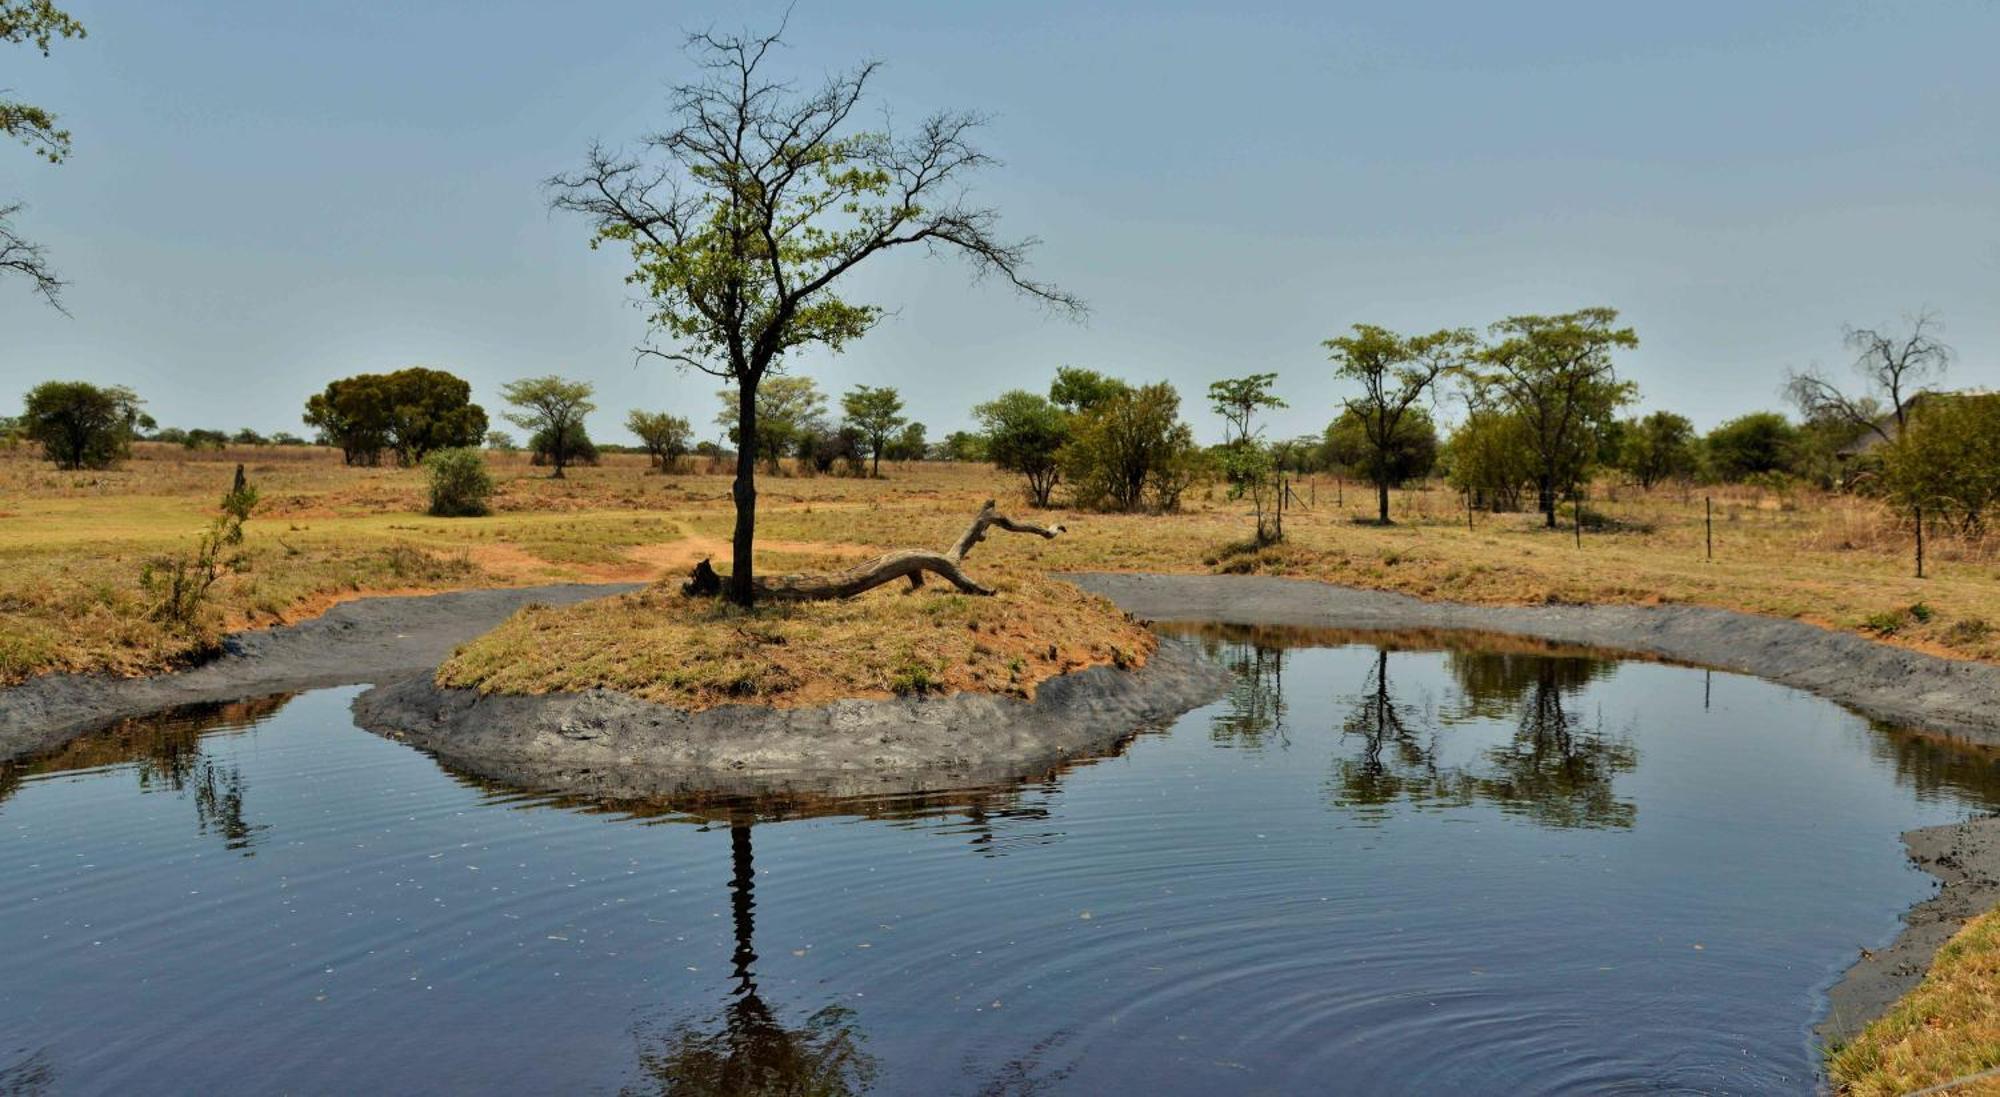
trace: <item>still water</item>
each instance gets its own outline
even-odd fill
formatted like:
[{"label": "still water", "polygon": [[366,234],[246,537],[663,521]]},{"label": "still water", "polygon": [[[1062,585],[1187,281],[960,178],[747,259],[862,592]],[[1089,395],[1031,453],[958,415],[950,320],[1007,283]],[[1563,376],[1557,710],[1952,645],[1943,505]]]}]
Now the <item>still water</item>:
[{"label": "still water", "polygon": [[830,804],[588,805],[485,787],[349,723],[349,689],[256,700],[124,725],[0,774],[0,1092],[527,1092],[1095,1094],[1810,1091],[1817,1069],[1808,1031],[1838,970],[1897,930],[1899,912],[1934,889],[1905,859],[1897,832],[2000,806],[2000,761],[1871,725],[1832,705],[1755,679],[1465,638],[1211,633],[1199,639],[1239,674],[1229,697],[1125,743],[1115,755],[1018,787]]}]

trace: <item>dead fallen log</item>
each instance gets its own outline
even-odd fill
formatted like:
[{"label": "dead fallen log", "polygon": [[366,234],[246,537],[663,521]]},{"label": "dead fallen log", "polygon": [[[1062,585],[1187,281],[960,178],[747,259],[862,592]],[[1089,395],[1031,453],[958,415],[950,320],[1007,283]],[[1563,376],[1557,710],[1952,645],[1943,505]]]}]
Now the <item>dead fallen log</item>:
[{"label": "dead fallen log", "polygon": [[[961,565],[966,555],[994,528],[1052,538],[1065,531],[1061,524],[1050,527],[1017,521],[997,513],[995,500],[988,500],[956,543],[947,551],[897,550],[839,572],[824,574],[797,574],[773,577],[757,576],[753,582],[755,597],[805,601],[849,598],[900,579],[907,581],[912,589],[922,586],[925,574],[936,575],[965,593],[986,596],[995,592],[964,575]],[[681,588],[685,596],[710,596],[720,594],[728,583],[706,558],[697,565]]]}]

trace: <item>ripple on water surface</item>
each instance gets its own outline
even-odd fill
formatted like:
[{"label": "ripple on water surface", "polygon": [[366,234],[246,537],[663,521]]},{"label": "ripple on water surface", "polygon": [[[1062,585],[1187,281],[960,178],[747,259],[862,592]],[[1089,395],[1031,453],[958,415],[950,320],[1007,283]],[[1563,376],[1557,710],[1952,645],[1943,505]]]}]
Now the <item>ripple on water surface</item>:
[{"label": "ripple on water surface", "polygon": [[753,803],[592,806],[483,786],[348,721],[349,689],[267,698],[130,723],[0,774],[0,1082],[70,1091],[651,1090],[727,1092],[809,1084],[824,1093],[1590,1092],[1622,1087],[1754,1092],[1810,1090],[1816,1068],[1807,1033],[1829,982],[1862,945],[1879,945],[1932,884],[1906,863],[1897,833],[2000,805],[1995,759],[1869,724],[1816,699],[1751,679],[1483,640],[1207,634],[1199,639],[1239,674],[1230,696],[1104,758],[1031,785],[825,805],[811,818]]}]

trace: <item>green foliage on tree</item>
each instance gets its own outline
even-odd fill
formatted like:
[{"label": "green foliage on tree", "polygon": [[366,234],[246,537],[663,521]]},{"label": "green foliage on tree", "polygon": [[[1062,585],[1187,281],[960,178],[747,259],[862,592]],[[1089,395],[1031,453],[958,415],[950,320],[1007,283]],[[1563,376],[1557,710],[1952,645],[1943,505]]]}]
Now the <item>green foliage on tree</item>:
[{"label": "green foliage on tree", "polygon": [[1454,431],[1443,453],[1451,484],[1468,495],[1471,506],[1499,513],[1522,510],[1524,488],[1535,479],[1537,463],[1528,425],[1518,416],[1501,408],[1475,406],[1464,423]]},{"label": "green foliage on tree", "polygon": [[1058,407],[1074,413],[1085,413],[1094,411],[1116,395],[1130,392],[1130,385],[1087,368],[1059,366],[1048,397]]},{"label": "green foliage on tree", "polygon": [[1172,386],[1163,382],[1136,388],[1120,383],[1108,396],[1069,417],[1070,439],[1058,454],[1063,476],[1069,481],[1081,507],[1129,512],[1143,510],[1161,512],[1177,510],[1182,493],[1202,472],[1202,457],[1189,426],[1179,419],[1180,397]]},{"label": "green foliage on tree", "polygon": [[927,429],[922,422],[910,422],[905,424],[889,442],[884,452],[894,462],[922,461],[928,454]]},{"label": "green foliage on tree", "polygon": [[210,450],[219,451],[227,447],[229,440],[228,435],[217,429],[197,428],[183,432],[179,443],[186,449],[192,451]]},{"label": "green foliage on tree", "polygon": [[1644,417],[1625,421],[1618,436],[1615,465],[1647,489],[1669,480],[1684,480],[1695,473],[1697,466],[1697,438],[1692,421],[1673,412],[1657,411]]},{"label": "green foliage on tree", "polygon": [[1361,395],[1344,400],[1343,421],[1351,417],[1359,426],[1368,451],[1362,462],[1341,462],[1364,473],[1377,489],[1379,523],[1390,523],[1389,488],[1410,476],[1397,474],[1396,463],[1416,442],[1402,437],[1421,418],[1432,455],[1436,450],[1435,432],[1417,404],[1443,378],[1463,370],[1477,343],[1469,330],[1444,330],[1409,337],[1374,325],[1355,324],[1350,335],[1327,339],[1324,344],[1340,378],[1361,385]]},{"label": "green foliage on tree", "polygon": [[507,432],[498,430],[492,430],[487,433],[484,439],[485,448],[500,452],[511,453],[519,450],[519,443],[513,435]]},{"label": "green foliage on tree", "polygon": [[474,447],[454,447],[435,451],[425,457],[424,464],[428,477],[429,493],[428,514],[439,517],[459,517],[482,516],[489,513],[489,502],[496,486],[480,450]]},{"label": "green foliage on tree", "polygon": [[898,432],[909,420],[902,414],[904,405],[895,388],[858,385],[840,398],[847,423],[858,431],[872,455],[871,475],[878,475],[881,458]]},{"label": "green foliage on tree", "polygon": [[563,467],[597,467],[601,460],[601,450],[588,433],[586,426],[580,424],[560,434],[548,428],[539,429],[531,435],[527,447],[532,467],[552,467],[556,462],[559,436]]},{"label": "green foliage on tree", "polygon": [[1435,426],[1428,412],[1421,407],[1409,407],[1402,415],[1386,449],[1379,445],[1364,414],[1353,409],[1344,410],[1325,430],[1321,447],[1325,463],[1362,475],[1373,485],[1392,488],[1428,477],[1438,462],[1439,444]]},{"label": "green foliage on tree", "polygon": [[477,445],[488,427],[486,412],[470,400],[470,384],[448,372],[421,367],[412,367],[385,374],[361,374],[333,382],[307,401],[304,424],[315,429],[324,443],[339,447],[348,465],[379,465],[384,452],[393,453],[400,465],[415,466],[433,450]]},{"label": "green foliage on tree", "polygon": [[24,438],[41,446],[45,458],[66,470],[107,468],[130,455],[131,444],[141,429],[151,429],[155,423],[142,410],[143,403],[131,389],[121,386],[99,386],[84,382],[48,381],[27,392],[19,429]]},{"label": "green foliage on tree", "polygon": [[1037,507],[1049,507],[1051,494],[1061,477],[1059,454],[1069,437],[1068,418],[1063,410],[1044,396],[1021,390],[1012,390],[974,408],[973,415],[980,425],[983,456],[1001,470],[1019,473],[1026,478],[1032,502]]},{"label": "green foliage on tree", "polygon": [[1255,524],[1254,543],[1259,546],[1275,542],[1280,535],[1274,508],[1266,505],[1275,501],[1273,478],[1276,471],[1275,458],[1259,437],[1261,431],[1253,425],[1254,415],[1261,410],[1287,407],[1271,390],[1278,376],[1274,372],[1212,382],[1208,391],[1212,409],[1225,420],[1224,441],[1217,454],[1220,467],[1230,487],[1230,498],[1240,498],[1246,494],[1252,499]]},{"label": "green foliage on tree", "polygon": [[786,354],[815,344],[836,352],[874,326],[882,309],[836,295],[842,277],[879,255],[908,246],[958,254],[1030,295],[1059,309],[1081,310],[1077,300],[1023,274],[1030,242],[1001,240],[994,211],[965,205],[966,182],[993,161],[972,142],[980,119],[969,113],[936,113],[902,134],[860,129],[853,121],[877,66],[869,63],[804,91],[767,71],[779,37],[700,32],[688,40],[703,77],[672,90],[672,119],[632,157],[593,147],[582,171],[550,180],[556,206],[591,218],[594,242],[628,249],[634,268],[628,279],[650,302],[653,339],[640,353],[727,379],[736,387],[735,424],[747,443],[738,446],[730,598],[745,606],[754,599],[755,457],[762,436],[757,399],[760,389]]},{"label": "green foliage on tree", "polygon": [[715,420],[732,444],[763,461],[768,472],[776,474],[785,455],[799,451],[807,436],[829,428],[826,422],[827,400],[812,378],[801,376],[773,376],[762,384],[753,401],[754,437],[746,446],[739,425],[740,411],[738,390],[724,389],[717,393],[723,406]]},{"label": "green foliage on tree", "polygon": [[1705,437],[1703,444],[1706,471],[1713,480],[1738,482],[1761,476],[1786,474],[1790,471],[1792,450],[1797,440],[1797,430],[1781,413],[1757,412],[1737,417],[1718,426]]},{"label": "green foliage on tree", "polygon": [[[510,382],[502,387],[503,397],[521,411],[506,414],[507,421],[536,434],[535,452],[552,466],[551,478],[564,478],[566,469],[588,443],[584,418],[597,407],[589,400],[595,389],[590,383],[568,380],[552,374]],[[588,463],[595,463],[595,449],[591,447],[592,460]]]},{"label": "green foliage on tree", "polygon": [[638,438],[655,466],[667,471],[674,468],[687,453],[693,441],[692,426],[687,418],[663,412],[647,412],[635,409],[629,413],[626,422],[627,429]]},{"label": "green foliage on tree", "polygon": [[1533,455],[1538,504],[1548,527],[1555,527],[1558,494],[1586,482],[1596,455],[1596,438],[1618,409],[1636,397],[1636,386],[1618,378],[1613,352],[1638,346],[1638,339],[1631,327],[1616,327],[1617,310],[1595,306],[1555,316],[1526,315],[1511,317],[1492,326],[1495,341],[1476,354],[1476,402],[1498,405],[1521,419]]},{"label": "green foliage on tree", "polygon": [[1920,511],[1928,519],[1943,522],[1965,534],[1984,532],[1987,519],[2000,504],[2000,394],[1935,394],[1916,404],[1899,439],[1884,449],[1881,483],[1888,496],[1906,512]]},{"label": "green foliage on tree", "polygon": [[966,431],[953,431],[948,433],[936,449],[937,458],[949,462],[977,462],[989,460],[985,438],[977,433]]},{"label": "green foliage on tree", "polygon": [[[54,6],[52,0],[0,0],[0,43],[11,45],[27,44],[46,58],[57,39],[81,39],[87,35],[81,22]],[[61,290],[64,285],[48,263],[45,248],[17,234],[12,219],[25,208],[21,202],[0,202],[0,273],[23,275],[50,306],[62,311]],[[20,142],[50,164],[60,163],[71,150],[71,133],[58,125],[57,116],[48,109],[0,95],[0,136]]]}]

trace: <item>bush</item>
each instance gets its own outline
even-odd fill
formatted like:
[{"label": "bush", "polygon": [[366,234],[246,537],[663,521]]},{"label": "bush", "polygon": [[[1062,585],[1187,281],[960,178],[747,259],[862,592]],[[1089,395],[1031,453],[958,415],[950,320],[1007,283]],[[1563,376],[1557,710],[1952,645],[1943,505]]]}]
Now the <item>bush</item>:
[{"label": "bush", "polygon": [[[564,465],[598,466],[601,461],[599,449],[580,424],[568,431],[567,450],[563,461]],[[544,467],[553,463],[554,451],[554,437],[548,429],[542,429],[530,438],[531,466]]]},{"label": "bush", "polygon": [[429,515],[442,517],[482,516],[489,513],[489,500],[496,487],[480,451],[470,447],[456,447],[436,451],[427,456],[423,464],[429,473],[430,493]]},{"label": "bush", "polygon": [[1978,534],[1986,528],[1991,511],[2000,506],[2000,396],[1965,394],[1929,398],[1915,411],[1908,429],[1884,453],[1882,483],[1892,501],[1904,509],[1922,508],[1928,521],[1941,521],[1961,533]]},{"label": "bush", "polygon": [[1062,471],[1074,488],[1079,507],[1127,512],[1146,510],[1161,512],[1177,509],[1181,493],[1202,473],[1201,455],[1188,426],[1179,420],[1179,396],[1170,384],[1161,383],[1134,389],[1121,385],[1072,420],[1072,437],[1059,454]]}]

